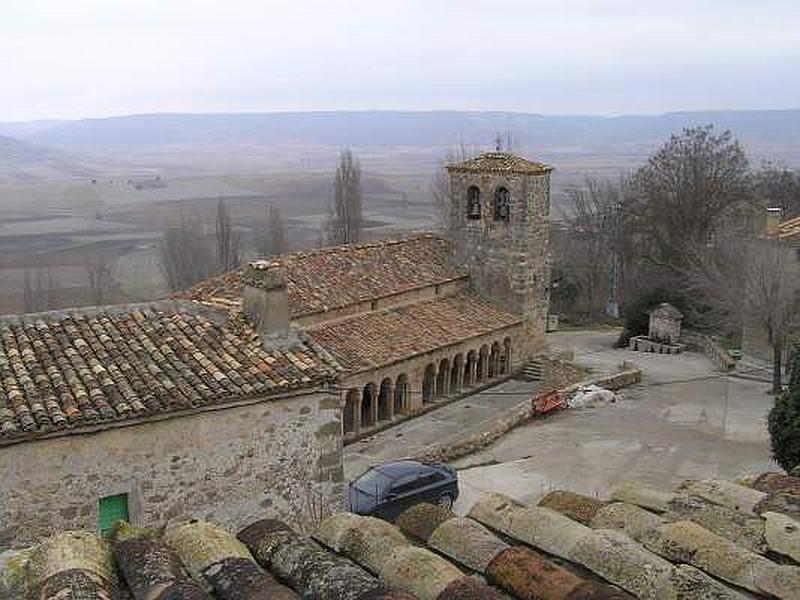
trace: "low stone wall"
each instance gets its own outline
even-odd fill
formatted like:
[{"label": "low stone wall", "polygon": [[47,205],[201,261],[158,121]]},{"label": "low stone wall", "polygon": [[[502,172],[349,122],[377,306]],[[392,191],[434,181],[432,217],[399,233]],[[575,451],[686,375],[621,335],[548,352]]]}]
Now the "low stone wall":
[{"label": "low stone wall", "polygon": [[648,352],[662,354],[677,354],[683,351],[685,345],[666,343],[652,340],[646,336],[636,336],[629,339],[629,349],[635,351]]},{"label": "low stone wall", "polygon": [[710,336],[694,332],[684,334],[683,338],[687,343],[697,347],[722,371],[729,371],[734,370],[736,366],[736,362],[726,349],[719,344]]},{"label": "low stone wall", "polygon": [[588,371],[584,368],[574,363],[572,356],[560,357],[541,357],[542,377],[542,384],[544,388],[553,389],[559,389],[567,386],[584,379],[589,375]]},{"label": "low stone wall", "polygon": [[[449,462],[489,446],[506,433],[537,416],[531,399],[506,411],[486,430],[471,435],[454,442],[448,442],[433,446],[413,459],[430,462]],[[641,382],[641,370],[627,366],[623,371],[586,380],[568,386],[558,390],[559,395],[563,397],[568,396],[586,385],[597,385],[612,390],[616,390]],[[540,393],[547,393],[551,390],[544,390]]]}]

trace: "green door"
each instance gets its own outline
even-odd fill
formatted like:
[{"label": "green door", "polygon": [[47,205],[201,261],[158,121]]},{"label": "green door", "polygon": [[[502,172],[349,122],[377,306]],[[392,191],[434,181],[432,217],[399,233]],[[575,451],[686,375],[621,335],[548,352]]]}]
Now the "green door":
[{"label": "green door", "polygon": [[115,523],[120,520],[129,521],[128,506],[128,499],[127,494],[113,495],[99,499],[98,512],[99,528],[102,535],[107,535],[110,531]]}]

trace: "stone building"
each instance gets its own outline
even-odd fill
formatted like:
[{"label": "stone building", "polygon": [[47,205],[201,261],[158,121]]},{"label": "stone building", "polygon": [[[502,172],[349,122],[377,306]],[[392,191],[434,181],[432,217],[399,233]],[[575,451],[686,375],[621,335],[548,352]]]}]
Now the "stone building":
[{"label": "stone building", "polygon": [[[428,409],[435,403],[505,376],[543,349],[549,300],[548,216],[550,167],[506,153],[492,152],[449,166],[451,214],[445,236],[423,234],[400,239],[286,254],[275,258],[271,268],[284,272],[290,321],[334,357],[343,369],[339,379],[345,440],[352,438]],[[241,269],[214,278],[178,294],[180,298],[235,312],[242,310],[241,302],[245,281]]]},{"label": "stone building", "polygon": [[648,338],[653,341],[661,342],[667,344],[674,344],[678,343],[681,333],[681,327],[683,318],[683,314],[676,308],[669,303],[663,302],[649,312],[649,329]]},{"label": "stone building", "polygon": [[340,506],[343,490],[341,415],[337,397],[328,392],[339,368],[322,349],[297,331],[286,330],[282,339],[262,340],[250,326],[191,303],[170,302],[154,304],[86,309],[5,317],[0,324],[0,547],[28,542],[62,529],[104,529],[120,517],[140,526],[154,526],[185,518],[215,518],[233,528],[269,511],[302,520],[308,518],[306,497],[332,509]]},{"label": "stone building", "polygon": [[138,525],[155,525],[196,515],[235,527],[259,514],[303,520],[343,499],[342,442],[427,410],[446,399],[508,376],[543,348],[549,297],[548,231],[550,167],[497,151],[449,166],[452,216],[445,236],[429,235],[286,254],[204,281],[168,302],[16,316],[0,320],[0,546],[36,538],[58,529],[103,527],[123,516]]}]

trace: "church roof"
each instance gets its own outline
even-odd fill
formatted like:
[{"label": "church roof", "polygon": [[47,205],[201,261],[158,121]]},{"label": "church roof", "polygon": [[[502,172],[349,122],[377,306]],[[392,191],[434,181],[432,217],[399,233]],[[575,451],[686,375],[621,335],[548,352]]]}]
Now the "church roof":
[{"label": "church roof", "polygon": [[[409,238],[340,246],[305,252],[288,253],[274,258],[285,267],[291,317],[295,318],[336,309],[378,298],[385,297],[466,277],[466,271],[452,266],[448,263],[450,245],[445,239],[432,235],[418,235]],[[239,269],[202,282],[186,291],[178,292],[174,297],[235,310],[239,308],[243,289],[243,270]]]},{"label": "church roof", "polygon": [[245,324],[224,324],[212,314],[202,314],[196,306],[172,302],[21,315],[0,319],[0,443],[55,431],[67,432],[81,426],[127,421],[184,410],[283,393],[300,388],[309,388],[334,378],[339,369],[327,353],[301,336],[281,348],[265,348],[255,333]]},{"label": "church roof", "polygon": [[509,153],[496,151],[482,153],[466,160],[446,165],[448,170],[459,172],[483,172],[490,171],[529,174],[544,174],[552,171],[552,166],[529,160],[523,157]]},{"label": "church roof", "polygon": [[502,311],[491,303],[471,293],[465,292],[456,295],[364,314],[310,328],[306,330],[311,339],[330,352],[345,371],[352,373],[368,370],[458,343],[521,323],[522,316]]}]

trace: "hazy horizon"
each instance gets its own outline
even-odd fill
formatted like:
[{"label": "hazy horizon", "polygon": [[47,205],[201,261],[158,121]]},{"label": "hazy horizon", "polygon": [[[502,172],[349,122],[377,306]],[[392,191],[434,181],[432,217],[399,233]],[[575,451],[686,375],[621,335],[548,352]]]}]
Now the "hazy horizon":
[{"label": "hazy horizon", "polygon": [[0,122],[87,118],[156,113],[226,113],[387,110],[411,111],[490,111],[593,116],[650,115],[682,111],[787,109],[800,94],[800,79],[788,76],[800,69],[800,14],[789,0],[769,0],[758,3],[735,0],[655,2],[570,0],[558,4],[523,0],[381,3],[362,0],[332,4],[316,0],[292,3],[243,0],[221,4],[208,0],[159,2],[151,0],[136,2],[32,0],[3,8],[0,30],[0,58],[4,74],[4,92],[0,98]]}]

